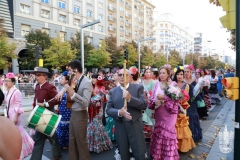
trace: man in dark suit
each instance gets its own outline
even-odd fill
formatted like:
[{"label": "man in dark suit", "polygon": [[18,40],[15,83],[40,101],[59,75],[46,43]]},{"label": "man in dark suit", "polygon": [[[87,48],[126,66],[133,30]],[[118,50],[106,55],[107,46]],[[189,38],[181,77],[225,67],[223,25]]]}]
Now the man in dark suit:
[{"label": "man in dark suit", "polygon": [[[116,133],[116,138],[118,147],[120,151],[121,159],[126,160],[130,159],[129,147],[131,147],[133,156],[137,160],[145,160],[145,141],[143,131],[142,110],[146,109],[147,105],[146,101],[144,97],[144,89],[142,85],[138,84],[133,84],[129,83],[129,78],[130,74],[127,69],[127,78],[126,90],[123,88],[124,84],[124,79],[123,77],[124,71],[123,69],[118,72],[120,86],[117,87],[110,90],[109,95],[109,100],[107,104],[107,113],[109,116],[114,118]],[[127,101],[127,108],[124,104],[124,97]]]},{"label": "man in dark suit", "polygon": [[87,108],[88,108],[92,92],[92,84],[90,80],[85,76],[83,75],[82,71],[81,62],[77,60],[74,60],[69,63],[69,72],[70,74],[74,72],[77,80],[75,90],[70,86],[65,84],[64,88],[68,93],[70,95],[73,102],[71,116],[70,122],[69,137],[69,160],[79,160],[79,158],[82,160],[90,160],[90,155],[88,147],[87,138],[86,140],[87,135],[87,131],[88,117]]},{"label": "man in dark suit", "polygon": [[[35,68],[34,71],[36,78],[37,84],[35,89],[34,106],[37,105],[44,106],[44,107],[52,112],[54,112],[54,105],[60,104],[58,103],[60,102],[55,100],[53,101],[47,102],[57,95],[56,87],[53,85],[48,83],[47,80],[49,74],[50,76],[48,69],[44,68]],[[51,143],[53,155],[53,159],[56,160],[60,159],[61,155],[61,150],[58,139],[58,138],[55,132],[52,137],[47,136],[44,134],[37,131],[34,137],[35,142],[33,151],[32,153],[31,160],[41,160],[42,158],[43,151],[46,138],[47,140],[48,138],[50,143]]]}]

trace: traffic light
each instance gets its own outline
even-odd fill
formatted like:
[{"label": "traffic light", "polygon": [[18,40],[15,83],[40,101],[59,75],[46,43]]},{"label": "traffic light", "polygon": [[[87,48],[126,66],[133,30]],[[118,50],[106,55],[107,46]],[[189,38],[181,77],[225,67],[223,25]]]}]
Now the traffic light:
[{"label": "traffic light", "polygon": [[225,88],[222,91],[222,93],[224,96],[225,97],[232,100],[236,100],[239,99],[238,88],[239,90],[239,78],[237,77],[233,77],[231,78],[223,78],[222,80],[222,84],[223,84]]},{"label": "traffic light", "polygon": [[219,0],[219,2],[221,5],[224,11],[226,11],[226,15],[219,18],[221,22],[223,27],[229,29],[227,30],[231,30],[236,29],[236,0]]},{"label": "traffic light", "polygon": [[124,58],[127,63],[128,61],[128,52],[127,48],[124,52]]}]

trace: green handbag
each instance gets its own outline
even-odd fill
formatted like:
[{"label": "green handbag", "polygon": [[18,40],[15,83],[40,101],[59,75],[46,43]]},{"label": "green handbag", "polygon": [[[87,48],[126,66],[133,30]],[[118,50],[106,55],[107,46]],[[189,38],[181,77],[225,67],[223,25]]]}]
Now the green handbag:
[{"label": "green handbag", "polygon": [[197,103],[197,107],[200,108],[205,107],[205,103],[204,100],[198,100]]}]

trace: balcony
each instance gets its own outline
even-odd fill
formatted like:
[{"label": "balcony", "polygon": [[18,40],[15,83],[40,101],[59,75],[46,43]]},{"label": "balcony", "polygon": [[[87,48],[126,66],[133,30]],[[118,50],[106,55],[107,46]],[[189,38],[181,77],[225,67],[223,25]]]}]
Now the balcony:
[{"label": "balcony", "polygon": [[111,31],[115,31],[115,28],[114,27],[110,27],[109,25],[108,30]]},{"label": "balcony", "polygon": [[125,16],[126,14],[126,17],[130,18],[131,16],[132,15],[126,12]]},{"label": "balcony", "polygon": [[116,19],[112,16],[110,16],[107,18],[111,21],[116,21]]},{"label": "balcony", "polygon": [[129,23],[124,24],[129,27],[132,25]]},{"label": "balcony", "polygon": [[130,5],[126,3],[125,7],[129,9],[131,9],[131,6]]},{"label": "balcony", "polygon": [[143,20],[141,19],[137,20],[141,23],[143,23]]},{"label": "balcony", "polygon": [[49,19],[49,15],[43,14],[41,14],[41,16],[42,18]]},{"label": "balcony", "polygon": [[75,21],[74,24],[76,26],[80,26],[80,22]]},{"label": "balcony", "polygon": [[143,31],[143,28],[141,27],[139,27],[139,30]]},{"label": "balcony", "polygon": [[138,13],[142,15],[143,15],[143,12],[139,10]]},{"label": "balcony", "polygon": [[124,29],[122,28],[119,29],[121,30],[119,31],[124,32]]},{"label": "balcony", "polygon": [[24,14],[30,15],[30,12],[26,10],[21,9],[20,12]]},{"label": "balcony", "polygon": [[115,11],[116,10],[113,6],[109,5],[108,9],[112,11]]},{"label": "balcony", "polygon": [[131,32],[126,32],[125,34],[129,36],[131,35]]},{"label": "balcony", "polygon": [[115,0],[111,0],[109,1],[116,2],[116,0]]}]

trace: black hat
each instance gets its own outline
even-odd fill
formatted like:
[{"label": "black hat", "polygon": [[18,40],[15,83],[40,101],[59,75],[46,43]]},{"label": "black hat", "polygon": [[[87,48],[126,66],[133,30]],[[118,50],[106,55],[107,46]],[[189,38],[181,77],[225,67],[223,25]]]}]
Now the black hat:
[{"label": "black hat", "polygon": [[35,67],[33,73],[33,74],[40,73],[44,73],[48,75],[52,75],[51,74],[47,68],[37,67]]}]

